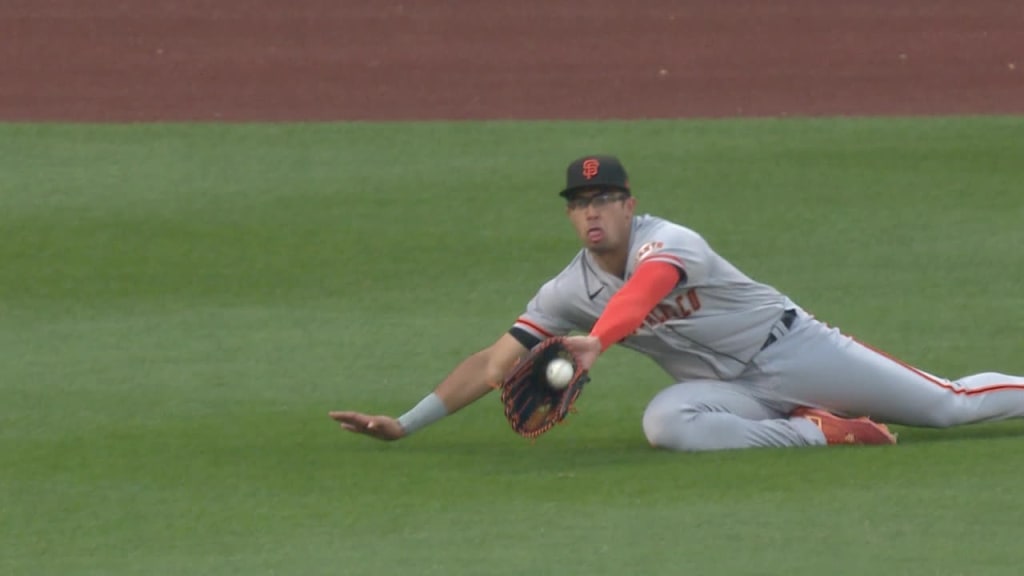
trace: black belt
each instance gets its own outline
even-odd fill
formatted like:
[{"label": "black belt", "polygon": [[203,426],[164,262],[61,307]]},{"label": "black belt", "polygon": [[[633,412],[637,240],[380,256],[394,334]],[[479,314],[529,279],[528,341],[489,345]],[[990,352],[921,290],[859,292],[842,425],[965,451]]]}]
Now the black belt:
[{"label": "black belt", "polygon": [[[790,330],[797,316],[797,311],[794,309],[788,309],[783,312],[780,320],[782,325],[786,331]],[[772,331],[760,349],[763,350],[778,340],[783,334],[776,334],[776,327],[773,326]]]}]

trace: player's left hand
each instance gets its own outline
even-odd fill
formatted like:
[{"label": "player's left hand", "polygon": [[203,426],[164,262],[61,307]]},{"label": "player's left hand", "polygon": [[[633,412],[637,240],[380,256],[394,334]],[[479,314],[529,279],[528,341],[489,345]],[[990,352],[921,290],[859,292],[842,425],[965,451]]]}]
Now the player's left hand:
[{"label": "player's left hand", "polygon": [[356,412],[344,411],[333,411],[328,414],[332,419],[339,423],[340,427],[348,431],[373,437],[382,440],[390,441],[397,440],[405,436],[405,432],[397,420],[391,417],[382,415],[369,415]]},{"label": "player's left hand", "polygon": [[601,341],[596,337],[592,336],[571,336],[564,339],[565,346],[572,351],[576,358],[578,365],[585,371],[589,371],[592,366],[602,351]]}]

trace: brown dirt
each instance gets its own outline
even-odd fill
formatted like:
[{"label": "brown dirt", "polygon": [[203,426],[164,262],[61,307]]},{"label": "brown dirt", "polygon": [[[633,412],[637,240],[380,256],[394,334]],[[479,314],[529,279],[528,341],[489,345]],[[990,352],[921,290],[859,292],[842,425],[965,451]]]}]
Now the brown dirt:
[{"label": "brown dirt", "polygon": [[1024,114],[1024,12],[1018,2],[1003,0],[765,0],[522,1],[248,0],[6,0],[0,4],[0,119],[94,121],[204,120],[354,120],[510,118],[601,118],[825,115]]}]

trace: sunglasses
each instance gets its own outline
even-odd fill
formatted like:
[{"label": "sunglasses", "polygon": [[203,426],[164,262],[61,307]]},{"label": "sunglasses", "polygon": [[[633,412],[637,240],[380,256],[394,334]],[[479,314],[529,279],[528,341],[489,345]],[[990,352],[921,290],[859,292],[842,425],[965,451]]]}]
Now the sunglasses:
[{"label": "sunglasses", "polygon": [[600,208],[614,202],[626,199],[629,195],[620,191],[609,190],[600,192],[589,196],[576,195],[567,201],[567,205],[570,210],[581,210],[593,205],[596,208]]}]

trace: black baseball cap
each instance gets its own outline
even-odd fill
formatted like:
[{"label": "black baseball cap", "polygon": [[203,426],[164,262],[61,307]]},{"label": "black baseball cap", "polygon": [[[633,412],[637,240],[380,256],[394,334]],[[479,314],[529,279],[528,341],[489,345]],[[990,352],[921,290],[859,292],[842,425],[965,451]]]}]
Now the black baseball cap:
[{"label": "black baseball cap", "polygon": [[566,174],[566,187],[559,194],[568,199],[576,192],[582,189],[593,188],[614,188],[630,193],[627,173],[617,157],[609,155],[592,155],[579,158],[569,164]]}]

